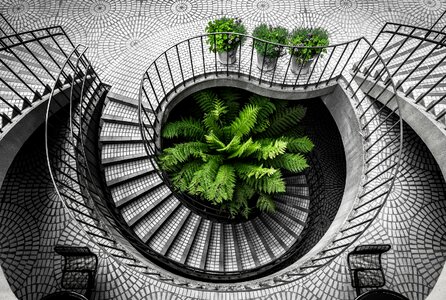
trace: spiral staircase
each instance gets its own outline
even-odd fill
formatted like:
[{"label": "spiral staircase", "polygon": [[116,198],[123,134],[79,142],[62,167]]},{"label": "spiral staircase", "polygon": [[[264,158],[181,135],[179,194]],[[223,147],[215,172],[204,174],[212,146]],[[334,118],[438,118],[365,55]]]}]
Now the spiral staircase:
[{"label": "spiral staircase", "polygon": [[[343,265],[347,251],[364,242],[381,220],[380,215],[400,185],[398,170],[405,167],[403,131],[413,132],[404,123],[403,101],[412,103],[435,127],[446,130],[445,36],[441,18],[429,29],[390,23],[385,25],[372,44],[363,38],[327,47],[326,55],[318,57],[309,76],[291,75],[289,58],[281,56],[274,71],[266,72],[255,66],[254,49],[250,41],[240,48],[236,65],[219,64],[216,55],[203,49],[204,35],[183,41],[168,49],[150,64],[142,78],[139,99],[132,99],[108,92],[111,87],[101,82],[88,60],[86,47],[73,45],[61,27],[54,27],[22,33],[15,32],[12,26],[2,28],[0,59],[2,118],[0,137],[3,144],[12,141],[17,129],[31,122],[34,129],[23,134],[23,145],[36,127],[44,122],[41,132],[45,139],[44,163],[49,165],[47,177],[51,199],[60,204],[57,211],[67,219],[72,233],[60,241],[75,245],[86,245],[99,254],[103,264],[93,296],[99,299],[113,297],[102,284],[110,277],[120,282],[123,290],[127,281],[135,283],[139,290],[133,294],[120,294],[120,298],[149,297],[156,299],[173,299],[178,296],[187,299],[275,299],[275,293],[291,299],[298,294],[287,294],[294,285],[307,286],[306,298],[316,298],[319,292],[329,289],[315,280],[324,280],[324,272]],[[355,193],[347,197],[339,194],[329,213],[323,210],[330,205],[319,194],[336,182],[323,167],[324,152],[310,158],[314,170],[301,174],[288,175],[286,193],[276,198],[278,210],[272,214],[261,213],[246,221],[224,221],[216,212],[177,193],[159,169],[155,157],[160,148],[159,132],[169,110],[194,90],[217,85],[245,86],[269,97],[271,92],[298,101],[311,95],[324,97],[342,90],[351,105],[358,125],[362,162]],[[26,152],[17,154],[17,146],[5,164],[12,170],[3,176],[2,199],[14,185],[13,171]],[[20,280],[11,284],[16,271],[5,263],[3,267],[11,287],[19,297],[32,297],[32,291],[18,293]],[[440,282],[429,287],[433,300],[445,275],[436,274]],[[446,257],[437,259],[441,270]],[[326,184],[318,187],[321,175]],[[446,167],[439,163],[444,175]],[[434,142],[424,140],[428,147]],[[328,140],[322,149],[333,141]],[[438,162],[436,151],[431,149]],[[348,210],[336,213],[347,206]],[[50,293],[44,290],[40,296]]]}]

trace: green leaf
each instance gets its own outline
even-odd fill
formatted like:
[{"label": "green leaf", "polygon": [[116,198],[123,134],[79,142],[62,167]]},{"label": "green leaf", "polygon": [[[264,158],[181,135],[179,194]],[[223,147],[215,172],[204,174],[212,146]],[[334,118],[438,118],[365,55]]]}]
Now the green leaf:
[{"label": "green leaf", "polygon": [[287,147],[290,152],[297,153],[301,152],[303,153],[307,153],[311,152],[314,147],[314,145],[312,141],[306,136],[298,138],[286,137],[282,139],[284,139],[288,142],[288,146]]},{"label": "green leaf", "polygon": [[271,115],[276,109],[275,105],[273,104],[269,98],[262,96],[258,95],[254,95],[249,98],[249,103],[260,108],[257,118],[257,123],[255,127],[254,127],[252,131],[255,135],[255,133],[259,133],[264,131],[269,127],[270,123],[269,118]]},{"label": "green leaf", "polygon": [[218,136],[214,134],[215,133],[211,131],[210,134],[206,135],[205,136],[206,141],[212,149],[221,149],[227,146],[220,140]]},{"label": "green leaf", "polygon": [[206,198],[212,202],[212,203],[217,204],[221,203],[224,201],[232,200],[235,186],[236,179],[234,167],[229,165],[221,165],[213,182],[210,188],[206,194]]},{"label": "green leaf", "polygon": [[262,139],[257,141],[261,144],[261,146],[257,151],[257,158],[260,160],[272,159],[279,155],[284,154],[287,148],[287,142],[283,140],[279,139]]},{"label": "green leaf", "polygon": [[252,138],[250,138],[242,144],[229,155],[228,158],[233,158],[237,157],[239,158],[243,157],[247,157],[259,150],[261,147],[260,143],[256,142],[253,142]]},{"label": "green leaf", "polygon": [[277,172],[278,172],[278,170],[273,168],[264,168],[262,164],[261,165],[257,165],[245,163],[239,163],[235,164],[237,172],[241,178],[245,179],[252,178],[259,179],[265,176],[271,176]]},{"label": "green leaf", "polygon": [[292,153],[294,154],[289,153],[285,153],[285,154],[279,156],[272,160],[265,162],[265,164],[275,168],[281,168],[296,173],[302,172],[304,170],[309,167],[307,161],[303,155]]},{"label": "green leaf", "polygon": [[198,171],[196,171],[189,185],[188,190],[192,195],[200,195],[207,199],[206,195],[212,186],[218,171],[222,158],[218,156],[213,156],[205,163],[201,167]]},{"label": "green leaf", "polygon": [[179,164],[186,162],[190,157],[199,158],[208,150],[208,145],[204,143],[200,142],[187,142],[185,143],[177,144],[173,147],[164,149],[162,154],[159,157],[159,161],[162,168],[166,170],[170,170]]},{"label": "green leaf", "polygon": [[285,183],[282,177],[280,170],[278,170],[270,176],[264,176],[260,178],[250,177],[244,179],[245,182],[252,187],[257,191],[263,193],[271,194],[276,193],[281,193],[285,192]]},{"label": "green leaf", "polygon": [[203,164],[203,162],[199,161],[192,161],[182,165],[180,170],[176,171],[171,178],[172,178],[172,183],[174,187],[183,192],[187,191],[190,184],[195,173],[196,172],[200,169]]},{"label": "green leaf", "polygon": [[273,116],[269,128],[262,134],[268,137],[272,137],[276,136],[276,137],[298,125],[299,123],[305,115],[306,111],[305,107],[298,105],[297,106],[289,107],[280,110],[276,112]]},{"label": "green leaf", "polygon": [[162,132],[162,136],[169,139],[181,137],[198,140],[202,140],[206,132],[200,121],[190,118],[186,118],[181,120],[167,123],[164,127]]},{"label": "green leaf", "polygon": [[210,89],[200,91],[196,93],[192,96],[204,114],[209,113],[214,109],[214,102],[217,98],[218,99],[216,94]]},{"label": "green leaf", "polygon": [[254,127],[256,123],[257,119],[257,115],[260,109],[256,106],[248,104],[244,106],[244,107],[237,118],[230,124],[230,131],[232,135],[244,136],[250,133],[250,132]]},{"label": "green leaf", "polygon": [[276,206],[272,196],[262,193],[257,201],[256,206],[260,211],[268,213],[272,213],[276,211]]}]

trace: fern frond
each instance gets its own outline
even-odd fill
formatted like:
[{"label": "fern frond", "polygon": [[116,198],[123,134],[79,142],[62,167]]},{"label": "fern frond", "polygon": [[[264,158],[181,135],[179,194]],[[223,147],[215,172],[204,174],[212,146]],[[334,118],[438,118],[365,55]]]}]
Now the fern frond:
[{"label": "fern frond", "polygon": [[212,110],[209,113],[213,115],[213,116],[216,121],[221,121],[222,117],[222,116],[226,114],[228,110],[226,106],[224,105],[223,101],[219,99],[215,99],[214,102],[214,106]]},{"label": "fern frond", "polygon": [[264,165],[256,165],[245,163],[237,163],[235,165],[237,173],[241,179],[246,179],[250,178],[259,179],[265,176],[271,176],[275,174],[279,170],[272,168],[266,168],[262,166]]},{"label": "fern frond", "polygon": [[193,177],[189,185],[188,190],[190,194],[195,195],[200,195],[206,198],[207,193],[210,189],[214,181],[218,171],[220,165],[222,160],[222,158],[218,156],[212,156],[208,161],[201,165],[200,169],[195,172]]},{"label": "fern frond", "polygon": [[203,123],[205,127],[208,132],[212,132],[217,136],[220,138],[223,138],[221,126],[220,125],[215,117],[215,115],[211,113],[208,113],[204,115],[203,119]]},{"label": "fern frond", "polygon": [[269,117],[273,114],[276,109],[275,105],[273,104],[269,98],[254,94],[254,95],[249,98],[249,103],[260,108],[257,118],[257,123],[255,127],[254,127],[252,131],[255,135],[255,133],[259,133],[264,131],[268,128],[270,124]]},{"label": "fern frond", "polygon": [[206,114],[211,112],[214,108],[214,101],[218,98],[216,94],[210,89],[206,89],[208,90],[203,90],[198,92],[194,94],[193,95],[194,100],[195,100],[202,111]]},{"label": "fern frond", "polygon": [[224,102],[227,109],[227,113],[225,117],[225,119],[229,122],[233,120],[238,114],[240,110],[240,104],[241,94],[235,90],[233,89],[227,89],[227,88],[220,90],[219,93],[218,93],[220,97]]},{"label": "fern frond", "polygon": [[216,136],[212,130],[210,133],[211,134],[205,135],[205,137],[206,141],[212,149],[221,149],[225,147],[226,145],[221,141],[217,135]]},{"label": "fern frond", "polygon": [[162,168],[167,171],[170,170],[176,166],[185,162],[191,157],[201,158],[204,152],[208,151],[208,146],[206,143],[198,142],[187,142],[185,143],[177,144],[173,147],[164,149],[162,154],[159,157],[159,161]]},{"label": "fern frond", "polygon": [[230,153],[234,151],[240,147],[241,138],[240,137],[236,135],[237,136],[234,136],[230,142],[225,146],[223,148],[217,149],[217,151],[222,152],[228,152]]},{"label": "fern frond", "polygon": [[282,177],[280,170],[278,170],[270,176],[264,176],[260,178],[256,179],[255,177],[244,178],[244,181],[258,192],[270,194],[275,193],[281,193],[285,192],[285,183]]},{"label": "fern frond", "polygon": [[284,154],[279,156],[272,160],[265,162],[265,164],[271,167],[278,168],[286,169],[287,170],[296,173],[302,172],[304,170],[309,167],[307,161],[303,155],[294,153],[286,153]]},{"label": "fern frond", "polygon": [[204,136],[206,132],[201,122],[192,118],[183,119],[178,121],[172,122],[167,123],[164,127],[162,133],[162,137],[169,139],[180,137],[198,140],[203,140]]},{"label": "fern frond", "polygon": [[307,153],[311,152],[314,147],[314,143],[306,136],[298,138],[287,137],[281,138],[288,142],[288,146],[287,147],[290,152],[297,153],[301,152],[302,153]]},{"label": "fern frond", "polygon": [[233,166],[225,164],[220,166],[216,175],[215,179],[206,194],[206,198],[215,204],[219,204],[225,201],[232,200],[236,181],[235,171]]},{"label": "fern frond", "polygon": [[257,115],[260,109],[256,106],[255,106],[249,104],[244,106],[238,117],[230,124],[230,131],[232,135],[244,136],[250,133],[250,132],[254,127],[256,123],[257,119]]},{"label": "fern frond", "polygon": [[262,139],[257,141],[261,144],[261,146],[257,151],[257,158],[260,160],[273,159],[277,156],[285,153],[285,152],[287,148],[287,142],[281,139]]},{"label": "fern frond", "polygon": [[242,184],[240,182],[236,187],[234,193],[234,199],[235,201],[245,205],[246,206],[248,206],[248,200],[252,198],[254,196],[255,192],[254,188],[246,184]]},{"label": "fern frond", "polygon": [[252,138],[250,138],[242,144],[236,149],[232,153],[232,154],[228,156],[228,158],[243,157],[247,157],[249,156],[258,150],[261,146],[261,144],[257,142],[253,142]]},{"label": "fern frond", "polygon": [[183,192],[187,191],[189,186],[196,171],[198,171],[201,167],[203,163],[203,162],[196,160],[195,160],[182,165],[180,170],[172,174],[172,182],[174,186],[174,187]]},{"label": "fern frond", "polygon": [[268,213],[272,213],[276,211],[276,206],[272,196],[262,193],[257,201],[256,206],[260,211]]},{"label": "fern frond", "polygon": [[261,135],[268,137],[279,136],[283,133],[291,129],[299,123],[305,115],[306,111],[305,107],[299,105],[287,108],[277,111],[272,117],[269,128]]}]

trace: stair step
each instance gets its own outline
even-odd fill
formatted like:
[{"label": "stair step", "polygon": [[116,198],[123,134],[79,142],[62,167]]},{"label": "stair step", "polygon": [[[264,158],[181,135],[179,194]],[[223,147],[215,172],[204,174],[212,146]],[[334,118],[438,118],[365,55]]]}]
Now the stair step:
[{"label": "stair step", "polygon": [[223,262],[224,266],[224,271],[228,272],[232,272],[241,270],[240,257],[238,246],[237,246],[233,230],[233,226],[230,224],[223,224],[224,246],[224,254],[223,252],[224,260]]},{"label": "stair step", "polygon": [[199,268],[203,257],[205,254],[204,250],[205,248],[206,240],[209,240],[208,235],[210,234],[211,226],[211,222],[206,219],[201,219],[198,225],[198,228],[194,239],[190,249],[187,253],[185,261],[185,264],[192,267]]},{"label": "stair step", "polygon": [[100,142],[105,144],[122,143],[141,143],[143,140],[141,136],[100,136]]},{"label": "stair step", "polygon": [[204,269],[211,271],[224,271],[224,258],[222,257],[224,254],[224,245],[223,248],[221,244],[222,242],[222,238],[224,238],[223,229],[223,224],[219,223],[214,223],[212,227],[212,232],[210,236],[207,254],[206,255],[206,261],[204,267]]},{"label": "stair step", "polygon": [[195,238],[197,232],[202,218],[191,211],[188,218],[183,226],[179,226],[180,231],[177,235],[168,251],[166,252],[166,256],[171,259],[180,263],[184,264],[186,260],[193,242]]},{"label": "stair step", "polygon": [[272,254],[273,252],[274,257],[278,257],[285,253],[287,248],[287,247],[284,241],[278,236],[274,235],[272,227],[265,224],[263,219],[259,218],[255,218],[253,221],[254,228],[255,228],[259,231],[259,235],[263,237],[271,250]]},{"label": "stair step", "polygon": [[244,223],[245,232],[249,241],[251,241],[252,248],[251,250],[255,253],[260,265],[266,264],[275,258],[275,256],[264,237],[257,228],[253,226],[252,221]]},{"label": "stair step", "polygon": [[116,207],[119,208],[127,204],[132,201],[136,198],[138,198],[148,192],[162,184],[163,184],[163,180],[159,179],[158,180],[147,186],[145,186],[141,189],[136,192],[116,201],[115,199],[115,203]]},{"label": "stair step", "polygon": [[[163,225],[170,216],[175,213],[178,208],[182,206],[180,202],[175,198],[171,196],[169,199],[173,199],[173,203],[171,206],[165,205],[159,205],[150,213],[143,218],[151,225],[150,229],[146,228],[143,235],[141,239],[144,243],[148,243],[152,237]],[[139,231],[138,230],[135,226],[135,231]],[[140,231],[141,233],[141,228]]]},{"label": "stair step", "polygon": [[243,270],[250,269],[254,268],[259,265],[259,261],[257,256],[251,251],[252,245],[246,235],[243,224],[235,224],[234,227],[235,228],[237,244],[239,248],[241,263]]},{"label": "stair step", "polygon": [[148,244],[148,246],[157,252],[165,256],[170,247],[175,239],[176,239],[179,232],[184,225],[190,214],[190,210],[185,207],[180,205],[178,209],[173,213],[169,217],[155,235],[153,235]]},{"label": "stair step", "polygon": [[158,205],[167,199],[172,194],[169,188],[165,185],[160,185],[160,186],[147,193],[136,199],[127,205],[122,207],[120,210],[123,217],[129,225],[133,226],[134,225],[147,214]]},{"label": "stair step", "polygon": [[112,187],[116,185],[120,184],[139,178],[145,175],[151,174],[151,173],[156,171],[154,169],[148,170],[144,169],[137,172],[132,173],[116,178],[112,180],[107,181],[107,185],[108,187]]},{"label": "stair step", "polygon": [[130,161],[137,160],[145,158],[147,158],[147,154],[145,153],[139,153],[130,155],[116,157],[104,158],[102,160],[102,164],[105,165],[120,163]]}]

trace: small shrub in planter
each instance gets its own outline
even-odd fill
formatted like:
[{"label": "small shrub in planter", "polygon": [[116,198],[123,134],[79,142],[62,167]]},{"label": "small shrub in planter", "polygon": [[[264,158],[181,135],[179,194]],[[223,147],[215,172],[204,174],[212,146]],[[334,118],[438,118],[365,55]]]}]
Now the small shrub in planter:
[{"label": "small shrub in planter", "polygon": [[[269,71],[273,69],[276,65],[278,57],[282,54],[283,47],[276,45],[267,43],[260,41],[255,40],[254,44],[257,54],[257,65],[260,70],[263,66],[263,71]],[[273,43],[280,44],[285,44],[288,36],[288,29],[281,27],[275,27],[269,26],[265,24],[261,24],[254,29],[253,34],[254,37]]]},{"label": "small shrub in planter", "polygon": [[166,123],[162,131],[163,138],[172,141],[159,157],[159,165],[168,174],[175,189],[208,202],[228,213],[232,217],[241,216],[248,217],[252,208],[257,207],[260,211],[271,212],[275,211],[274,195],[285,192],[285,182],[282,175],[282,171],[298,173],[309,167],[304,155],[312,150],[314,145],[311,140],[296,128],[306,113],[306,108],[300,105],[291,105],[285,101],[273,100],[257,95],[242,95],[228,88],[217,91],[206,90],[195,93],[193,97],[201,111]]},{"label": "small shrub in planter", "polygon": [[[320,46],[323,47],[329,45],[329,39],[328,34],[326,30],[322,28],[296,28],[291,34],[289,41],[289,46],[310,47],[316,47]],[[300,74],[304,75],[308,73],[314,58],[322,53],[326,53],[326,48],[290,48],[290,53],[292,56],[291,71],[296,74]]]},{"label": "small shrub in planter", "polygon": [[[207,43],[211,52],[217,52],[219,60],[222,64],[233,64],[236,60],[236,54],[238,46],[244,41],[245,37],[239,34],[246,34],[246,28],[242,23],[241,19],[236,18],[238,19],[223,17],[209,22],[205,29],[206,33],[210,33],[211,34],[208,36]],[[227,32],[233,33],[228,35]],[[215,35],[211,33],[216,33]]]}]

